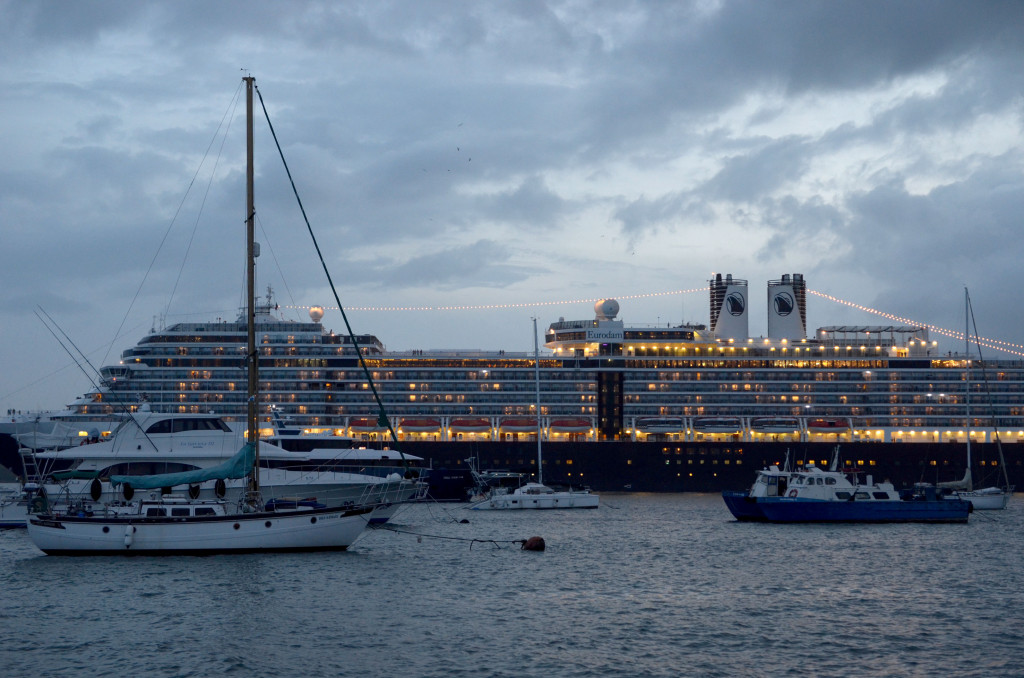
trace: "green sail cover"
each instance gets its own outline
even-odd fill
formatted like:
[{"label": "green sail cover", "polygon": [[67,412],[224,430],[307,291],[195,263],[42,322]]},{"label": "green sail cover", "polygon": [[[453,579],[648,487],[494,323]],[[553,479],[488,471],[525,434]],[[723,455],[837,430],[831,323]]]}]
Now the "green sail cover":
[{"label": "green sail cover", "polygon": [[246,477],[251,473],[255,462],[255,446],[251,443],[246,443],[233,457],[214,467],[183,472],[151,475],[114,475],[110,477],[110,481],[114,486],[126,483],[136,489],[145,489],[169,487],[190,484],[198,484],[209,480],[224,479],[238,479]]}]

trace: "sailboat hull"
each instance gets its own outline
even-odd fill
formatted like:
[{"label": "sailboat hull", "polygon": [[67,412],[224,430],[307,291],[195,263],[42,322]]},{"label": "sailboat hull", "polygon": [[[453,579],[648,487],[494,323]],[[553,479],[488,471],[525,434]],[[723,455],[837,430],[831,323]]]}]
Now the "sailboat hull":
[{"label": "sailboat hull", "polygon": [[953,496],[964,501],[970,502],[975,510],[1001,510],[1005,509],[1009,501],[1011,493],[1006,492],[999,488],[991,488],[986,490],[963,492],[956,492]]},{"label": "sailboat hull", "polygon": [[363,507],[354,510],[318,509],[279,513],[270,512],[185,518],[149,518],[137,516],[104,518],[90,517],[31,517],[28,526],[28,535],[39,549],[50,555],[204,555],[255,552],[288,552],[344,550],[351,546],[367,527],[373,507]]},{"label": "sailboat hull", "polygon": [[554,491],[542,485],[534,483],[529,483],[511,492],[500,494],[492,494],[488,497],[471,505],[469,509],[476,510],[568,509],[573,508],[599,508],[599,495],[593,494],[588,491],[577,492],[571,491]]}]

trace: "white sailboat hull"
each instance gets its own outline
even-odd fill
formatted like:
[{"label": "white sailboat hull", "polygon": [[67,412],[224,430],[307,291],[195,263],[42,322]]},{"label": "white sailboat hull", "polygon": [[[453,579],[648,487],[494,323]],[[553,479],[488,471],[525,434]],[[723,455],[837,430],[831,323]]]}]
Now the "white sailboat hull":
[{"label": "white sailboat hull", "polygon": [[1011,494],[999,488],[987,488],[982,490],[957,492],[954,494],[958,498],[970,502],[975,510],[1000,510],[1005,509],[1009,501]]},{"label": "white sailboat hull", "polygon": [[39,549],[50,555],[200,555],[255,552],[346,550],[368,526],[372,506],[356,509],[318,509],[279,513],[267,512],[182,519],[133,517],[92,518],[34,516],[29,520],[28,535]]},{"label": "white sailboat hull", "polygon": [[599,495],[588,492],[553,491],[546,487],[535,483],[528,484],[511,492],[503,494],[494,494],[473,504],[469,508],[475,510],[509,510],[544,509],[599,508]]}]

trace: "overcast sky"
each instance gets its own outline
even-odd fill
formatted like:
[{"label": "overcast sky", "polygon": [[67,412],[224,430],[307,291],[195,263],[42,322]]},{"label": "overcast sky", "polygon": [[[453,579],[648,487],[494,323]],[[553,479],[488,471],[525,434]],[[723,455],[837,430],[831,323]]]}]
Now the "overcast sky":
[{"label": "overcast sky", "polygon": [[[543,327],[559,318],[591,319],[595,299],[617,298],[626,323],[708,322],[707,280],[716,272],[750,280],[751,334],[766,332],[766,282],[787,273],[804,273],[809,289],[911,320],[957,331],[964,327],[963,288],[969,287],[981,335],[1024,345],[1022,303],[1024,2],[905,1],[817,2],[435,1],[381,2],[43,2],[0,0],[0,312],[0,410],[59,408],[90,388],[88,380],[38,317],[45,310],[94,365],[111,364],[155,324],[235,317],[243,291],[244,106],[237,100],[243,69],[256,78],[312,225],[356,332],[377,334],[389,349],[471,348],[532,351],[531,316]],[[264,120],[256,121],[260,289],[271,284],[288,317],[303,318],[309,304],[334,305]],[[808,302],[808,326],[893,322],[812,294]],[[343,331],[338,311],[327,311],[325,326]],[[505,306],[501,309],[438,310],[440,306]]]}]

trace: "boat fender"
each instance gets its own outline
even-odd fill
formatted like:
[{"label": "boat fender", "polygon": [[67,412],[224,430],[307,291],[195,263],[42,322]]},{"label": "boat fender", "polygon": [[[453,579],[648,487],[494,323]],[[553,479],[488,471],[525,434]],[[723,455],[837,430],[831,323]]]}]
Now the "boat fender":
[{"label": "boat fender", "polygon": [[129,501],[133,498],[134,494],[134,490],[129,483],[124,483],[122,489],[122,493],[125,500]]},{"label": "boat fender", "polygon": [[190,498],[194,500],[199,498],[200,492],[200,486],[193,484],[194,485],[189,485],[188,494]]},{"label": "boat fender", "polygon": [[523,541],[521,548],[522,550],[535,551],[544,551],[546,546],[543,538],[538,536],[534,536]]},{"label": "boat fender", "polygon": [[215,493],[218,498],[224,498],[226,491],[226,487],[225,483],[223,479],[217,479],[215,483]]},{"label": "boat fender", "polygon": [[131,525],[127,525],[125,529],[124,538],[124,542],[126,549],[131,547],[133,542],[135,527]]},{"label": "boat fender", "polygon": [[102,494],[102,483],[98,478],[94,478],[90,485],[90,495],[93,501],[98,501]]},{"label": "boat fender", "polygon": [[788,497],[793,498],[795,498],[798,494],[797,490],[793,489],[795,490],[790,490],[788,494]]}]

